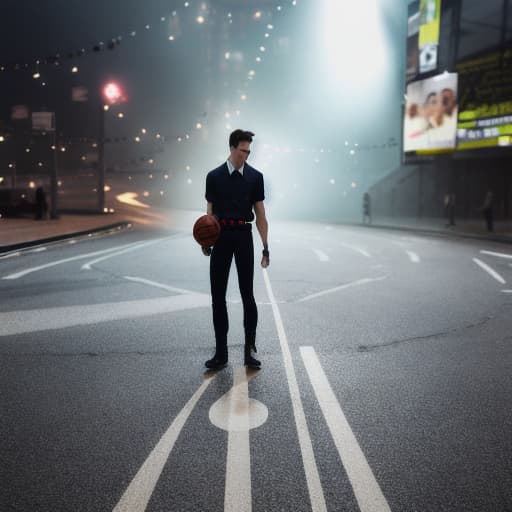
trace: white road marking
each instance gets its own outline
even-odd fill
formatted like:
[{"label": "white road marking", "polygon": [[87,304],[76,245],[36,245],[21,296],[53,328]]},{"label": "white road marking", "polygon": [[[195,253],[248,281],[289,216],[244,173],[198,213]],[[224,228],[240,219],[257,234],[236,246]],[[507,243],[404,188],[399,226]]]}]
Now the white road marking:
[{"label": "white road marking", "polygon": [[46,251],[47,249],[47,247],[45,246],[41,247],[38,247],[32,250],[28,251],[28,252],[32,253],[36,253]]},{"label": "white road marking", "polygon": [[108,254],[88,262],[82,265],[81,270],[90,270],[93,265],[100,262],[126,253],[134,250],[153,245],[162,241],[164,239],[157,239],[150,241],[146,242],[142,242],[123,249],[116,252],[112,252]]},{"label": "white road marking", "polygon": [[359,247],[348,244],[342,243],[338,245],[340,245],[343,247],[350,249],[366,257],[370,258],[372,256],[367,251]]},{"label": "white road marking", "polygon": [[261,402],[249,399],[248,382],[255,374],[248,374],[249,370],[239,366],[234,372],[234,381],[232,389],[213,404],[209,412],[210,421],[217,427],[228,431],[228,440],[224,508],[224,512],[251,512],[252,506],[249,430],[264,424],[268,417],[268,410]]},{"label": "white road marking", "polygon": [[305,472],[311,506],[313,512],[327,512],[325,500],[313,451],[311,439],[306,420],[291,354],[279,309],[274,296],[266,269],[263,269],[263,275],[267,291],[271,304],[280,342],[284,363],[293,409],[294,415]]},{"label": "white road marking", "polygon": [[210,295],[189,294],[191,295],[176,295],[167,297],[119,302],[79,305],[6,312],[0,312],[0,337],[26,333],[66,328],[112,321],[135,318],[171,312],[211,306],[211,299]]},{"label": "white road marking", "polygon": [[348,422],[321,366],[313,347],[299,347],[311,383],[338,452],[351,484],[361,512],[390,512],[389,506]]},{"label": "white road marking", "polygon": [[512,293],[512,290],[508,289],[504,289],[506,290],[501,290],[503,294],[504,293]]},{"label": "white road marking", "polygon": [[144,284],[172,292],[184,294],[190,294],[207,295],[200,292],[184,289],[163,284],[141,278],[128,276],[124,276],[124,279]]},{"label": "white road marking", "polygon": [[511,254],[501,253],[483,250],[480,250],[480,253],[507,259],[512,259],[512,255]]},{"label": "white road marking", "polygon": [[34,267],[12,274],[3,277],[2,279],[17,279],[31,273],[48,268],[61,264],[91,257],[112,252],[112,251],[116,251],[122,248],[129,247],[141,242],[135,242],[126,245],[85,254],[83,254],[55,261],[45,264]]},{"label": "white road marking", "polygon": [[12,257],[16,257],[20,255],[22,253],[18,251],[16,252],[10,252],[4,255],[2,255],[1,254],[0,259],[7,259]]},{"label": "white road marking", "polygon": [[114,507],[113,512],[144,512],[146,508],[167,460],[183,427],[194,408],[208,386],[215,376],[213,375],[206,378],[199,388],[190,399],[171,424],[152,451],[135,476],[122,496],[118,504]]},{"label": "white road marking", "polygon": [[317,249],[313,249],[314,252],[321,262],[322,261],[329,261],[329,256],[325,253],[322,251]]},{"label": "white road marking", "polygon": [[410,251],[406,251],[411,261],[411,262],[418,263],[420,262],[420,259],[418,255],[414,252]]},{"label": "white road marking", "polygon": [[297,302],[302,302],[310,300],[329,294],[348,288],[382,280],[387,278],[387,276],[382,276],[375,278],[365,278],[332,288],[319,292],[312,294],[297,300]]},{"label": "white road marking", "polygon": [[481,268],[487,272],[495,279],[500,283],[502,284],[506,284],[506,282],[500,274],[499,274],[489,266],[480,260],[476,258],[473,258],[473,261],[478,264]]}]

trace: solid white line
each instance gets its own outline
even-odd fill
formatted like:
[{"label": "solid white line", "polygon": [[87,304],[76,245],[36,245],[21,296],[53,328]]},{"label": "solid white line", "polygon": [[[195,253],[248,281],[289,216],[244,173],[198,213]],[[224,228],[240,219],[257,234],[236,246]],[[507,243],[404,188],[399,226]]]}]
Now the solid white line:
[{"label": "solid white line", "polygon": [[316,396],[351,484],[361,512],[390,512],[389,506],[348,422],[321,366],[313,347],[300,347],[301,355]]},{"label": "solid white line", "polygon": [[107,253],[118,250],[121,248],[128,247],[141,242],[135,242],[122,246],[89,253],[67,258],[60,260],[55,261],[42,265],[34,267],[12,274],[3,277],[2,279],[17,279],[31,273],[65,263],[82,259],[89,258],[89,257]]},{"label": "solid white line", "polygon": [[507,259],[512,259],[512,255],[503,253],[492,252],[492,251],[481,250],[480,253]]},{"label": "solid white line", "polygon": [[163,289],[168,291],[173,292],[184,294],[208,295],[203,293],[195,291],[184,289],[163,284],[141,278],[128,276],[124,276],[124,278],[130,281],[137,282],[151,286]]},{"label": "solid white line", "polygon": [[81,270],[90,270],[93,265],[100,262],[126,253],[137,249],[158,243],[164,239],[151,240],[153,241],[139,243],[136,245],[131,246],[119,251],[111,253],[88,262],[82,265]]},{"label": "solid white line", "polygon": [[348,288],[376,281],[379,281],[387,278],[387,276],[382,276],[375,278],[365,278],[336,287],[312,294],[297,300],[297,302],[302,302],[310,300],[329,294]]},{"label": "solid white line", "polygon": [[329,261],[329,256],[325,253],[322,251],[317,249],[313,249],[313,250],[320,261]]},{"label": "solid white line", "polygon": [[190,415],[195,406],[210,383],[215,376],[208,376],[184,407],[161,438],[139,470],[126,490],[118,503],[113,510],[113,512],[143,512],[146,508],[156,485],[166,462],[185,423]]},{"label": "solid white line", "polygon": [[226,474],[224,508],[224,512],[251,512],[252,506],[250,457],[249,426],[249,402],[248,383],[245,368],[239,367],[235,369],[233,388],[229,394],[228,446],[227,451]]},{"label": "solid white line", "polygon": [[410,251],[406,251],[411,261],[411,262],[418,263],[420,262],[420,259],[418,255],[414,252]]},{"label": "solid white line", "polygon": [[323,490],[321,484],[306,420],[290,350],[282,320],[271,286],[267,271],[263,268],[263,275],[267,291],[271,304],[281,346],[286,374],[290,392],[294,415],[304,467],[311,505],[313,512],[327,511]]},{"label": "solid white line", "polygon": [[504,289],[506,290],[501,290],[503,294],[504,293],[512,293],[512,290],[508,289]]},{"label": "solid white line", "polygon": [[495,271],[489,266],[480,260],[476,258],[473,258],[473,261],[478,264],[481,268],[487,272],[495,279],[501,284],[505,284],[506,282],[500,274],[499,274]]}]

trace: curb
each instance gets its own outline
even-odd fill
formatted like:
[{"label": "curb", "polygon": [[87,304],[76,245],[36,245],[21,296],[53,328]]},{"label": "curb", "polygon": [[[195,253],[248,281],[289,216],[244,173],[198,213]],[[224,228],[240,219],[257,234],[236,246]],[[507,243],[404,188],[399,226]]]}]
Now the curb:
[{"label": "curb", "polygon": [[130,228],[134,223],[127,221],[120,222],[77,232],[73,232],[46,238],[33,240],[4,246],[0,246],[0,254],[3,254],[37,246],[62,241],[67,239],[84,237],[92,234]]}]

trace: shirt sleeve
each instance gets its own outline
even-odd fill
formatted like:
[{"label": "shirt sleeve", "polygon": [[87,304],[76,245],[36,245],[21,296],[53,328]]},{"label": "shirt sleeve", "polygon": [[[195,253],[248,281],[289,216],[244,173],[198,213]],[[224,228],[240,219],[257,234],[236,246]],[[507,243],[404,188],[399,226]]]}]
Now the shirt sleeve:
[{"label": "shirt sleeve", "polygon": [[206,179],[206,187],[205,198],[208,202],[212,202],[213,204],[215,197],[215,192],[214,181],[211,173],[208,173]]},{"label": "shirt sleeve", "polygon": [[254,191],[253,199],[253,203],[260,202],[258,201],[262,201],[265,199],[264,190],[264,184],[263,175],[260,173],[258,177]]}]

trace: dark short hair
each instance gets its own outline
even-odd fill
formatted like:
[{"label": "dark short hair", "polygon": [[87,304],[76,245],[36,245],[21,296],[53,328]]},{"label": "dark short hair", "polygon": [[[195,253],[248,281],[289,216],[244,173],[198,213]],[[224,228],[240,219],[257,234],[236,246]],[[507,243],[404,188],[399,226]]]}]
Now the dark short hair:
[{"label": "dark short hair", "polygon": [[242,129],[237,129],[230,134],[229,141],[229,146],[237,148],[240,142],[247,142],[252,143],[252,138],[255,134],[253,132],[241,130]]}]

